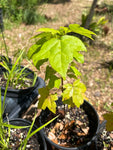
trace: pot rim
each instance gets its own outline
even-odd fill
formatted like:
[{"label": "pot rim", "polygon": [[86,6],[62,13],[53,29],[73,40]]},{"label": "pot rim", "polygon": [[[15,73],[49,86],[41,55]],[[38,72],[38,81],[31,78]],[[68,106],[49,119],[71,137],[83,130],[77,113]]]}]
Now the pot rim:
[{"label": "pot rim", "polygon": [[[10,119],[9,122],[11,123],[12,121],[12,123],[16,121],[16,122],[28,123],[26,124],[31,125],[33,123],[25,119],[19,118],[12,118],[14,119]],[[37,132],[37,134],[36,132],[37,138],[39,133],[43,143],[41,144],[43,144],[43,148],[45,148],[42,150],[47,150],[47,147],[45,139],[41,131],[41,130]],[[34,130],[38,128],[34,123],[33,128]],[[21,123],[20,124],[21,127]],[[6,121],[6,120],[5,119],[5,121]],[[40,148],[40,150],[41,150],[41,149]]]},{"label": "pot rim", "polygon": [[[27,88],[23,89],[18,89],[8,88],[7,90],[7,94],[5,95],[10,96],[12,92],[14,94],[12,95],[16,95],[13,97],[19,97],[18,94],[20,94],[24,95],[26,92],[27,94],[32,92],[32,91],[38,87],[39,83],[39,77],[37,77],[36,81],[34,86],[31,86]],[[1,92],[2,96],[4,96],[5,88],[6,87],[1,86]],[[32,70],[28,68],[25,69],[32,74],[30,74],[31,76],[31,78],[33,78],[33,74],[34,74]],[[23,68],[25,67],[21,66],[19,67]]]},{"label": "pot rim", "polygon": [[[55,147],[59,148],[57,149],[66,150],[71,150],[69,149],[73,150],[77,150],[82,149],[88,146],[94,141],[95,141],[98,134],[99,133],[100,125],[99,117],[95,109],[88,101],[84,100],[84,103],[80,106],[83,106],[85,104],[90,106],[93,110],[96,116],[97,120],[97,125],[96,132],[95,133],[89,141],[82,145],[77,147],[66,147],[60,146],[60,145],[55,143],[49,139],[44,130],[43,128],[42,131],[41,131],[45,138],[49,143]],[[41,116],[40,119],[40,124],[42,124],[41,121]]]}]

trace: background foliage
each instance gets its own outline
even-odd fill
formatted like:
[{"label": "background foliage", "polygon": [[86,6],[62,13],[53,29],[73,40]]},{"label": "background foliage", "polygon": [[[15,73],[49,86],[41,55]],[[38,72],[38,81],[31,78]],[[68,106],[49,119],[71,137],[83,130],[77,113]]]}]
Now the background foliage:
[{"label": "background foliage", "polygon": [[[0,5],[1,8],[2,6],[4,16],[5,18],[9,18],[11,20],[9,21],[15,22],[13,21],[22,22],[26,24],[34,24],[39,21],[40,21],[40,14],[41,13],[37,12],[37,7],[40,1],[36,0],[17,0],[19,1],[15,0],[1,0]],[[42,17],[43,19],[43,16]]]}]

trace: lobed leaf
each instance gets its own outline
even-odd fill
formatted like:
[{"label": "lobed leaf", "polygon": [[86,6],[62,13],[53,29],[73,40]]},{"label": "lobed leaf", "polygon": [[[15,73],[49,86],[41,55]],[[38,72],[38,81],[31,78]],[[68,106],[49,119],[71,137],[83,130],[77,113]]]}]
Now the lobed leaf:
[{"label": "lobed leaf", "polygon": [[29,49],[27,55],[30,60],[33,56],[34,57],[35,54],[39,52],[41,47],[43,44],[43,43],[47,41],[46,38],[42,38],[40,39],[35,43],[37,44],[32,45]]},{"label": "lobed leaf", "polygon": [[81,74],[75,67],[71,66],[71,68],[73,71],[76,77],[81,76]]},{"label": "lobed leaf", "polygon": [[92,36],[93,35],[97,35],[95,33],[89,30],[82,27],[78,24],[70,24],[69,27],[71,30],[71,31],[79,34],[87,37],[91,39],[93,39]]},{"label": "lobed leaf", "polygon": [[65,89],[62,95],[63,96],[62,100],[64,101],[68,99],[72,98],[72,102],[78,107],[81,107],[79,106],[83,103],[84,99],[84,94],[86,90],[86,88],[84,84],[79,81],[81,80],[75,80],[73,84],[67,84],[63,86]]},{"label": "lobed leaf", "polygon": [[53,34],[61,33],[59,31],[52,28],[39,28],[41,29],[37,30],[37,32],[41,31],[42,32],[49,32]]},{"label": "lobed leaf", "polygon": [[47,109],[45,108],[48,107],[50,111],[53,111],[51,112],[56,113],[56,102],[55,102],[57,99],[57,95],[56,94],[52,95],[49,95],[49,91],[48,87],[43,88],[39,89],[39,92],[41,96],[39,100],[38,107],[39,108],[43,109],[43,110]]},{"label": "lobed leaf", "polygon": [[[36,66],[36,64],[37,64],[39,60],[48,58],[51,65],[53,69],[57,71],[63,78],[66,78],[67,69],[68,69],[70,63],[72,62],[73,58],[74,57],[78,58],[79,62],[80,60],[77,56],[77,54],[75,57],[75,51],[86,51],[86,49],[84,45],[81,40],[76,37],[68,36],[70,35],[64,35],[66,36],[62,36],[61,39],[59,39],[53,38],[43,44],[39,52],[33,55],[32,57],[34,65]],[[82,55],[78,55],[79,57]],[[82,59],[81,61],[83,61]]]},{"label": "lobed leaf", "polygon": [[76,61],[80,63],[84,63],[84,56],[81,54],[75,51],[74,52],[74,57]]},{"label": "lobed leaf", "polygon": [[52,34],[47,32],[43,32],[41,33],[40,33],[32,37],[31,39],[38,38],[44,38],[47,37],[45,38],[50,37],[52,36]]}]

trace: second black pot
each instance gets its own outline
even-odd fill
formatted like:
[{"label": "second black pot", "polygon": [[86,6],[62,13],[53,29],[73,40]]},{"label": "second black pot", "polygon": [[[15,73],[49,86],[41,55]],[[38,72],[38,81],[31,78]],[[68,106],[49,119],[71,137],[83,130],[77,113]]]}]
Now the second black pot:
[{"label": "second black pot", "polygon": [[[26,111],[29,107],[35,100],[39,94],[38,91],[38,89],[44,87],[45,85],[45,83],[43,79],[39,77],[37,77],[36,81],[34,86],[24,89],[14,89],[8,88],[6,97],[5,102],[5,109],[3,117],[5,118],[6,114],[8,114],[9,119],[14,118],[20,117],[22,113]],[[28,75],[29,78],[34,78],[34,74],[33,71],[28,68],[25,69],[25,70]],[[1,96],[2,94],[1,98],[3,102],[4,97],[5,87],[1,87]],[[5,70],[2,69],[3,72],[0,72],[1,75]],[[23,68],[23,66],[20,67]]]},{"label": "second black pot", "polygon": [[[52,147],[56,149],[54,150],[60,150],[58,149],[63,150],[94,150],[92,149],[96,150],[97,147],[96,144],[97,139],[100,127],[99,122],[99,118],[97,113],[91,104],[84,100],[84,102],[81,106],[81,107],[85,112],[88,116],[89,121],[89,125],[90,129],[89,130],[89,134],[88,139],[90,139],[90,140],[86,142],[86,143],[81,146],[77,147],[64,147],[57,144],[51,141],[46,134],[43,128],[42,130],[41,131],[45,138],[50,148],[48,149],[51,150],[52,148]],[[43,110],[40,116],[40,124],[41,126],[44,122],[45,118],[47,118],[49,113],[51,112],[47,109],[44,112]],[[56,100],[57,106],[62,105],[61,97],[57,102]]]},{"label": "second black pot", "polygon": [[[9,120],[9,123],[13,125],[20,126],[30,126],[31,124],[32,123],[24,119],[14,118],[16,119]],[[41,132],[40,131],[36,133],[37,138],[39,145],[39,150],[47,150],[47,146],[44,138]],[[32,131],[36,130],[37,128],[38,127],[34,125],[32,129]]]}]

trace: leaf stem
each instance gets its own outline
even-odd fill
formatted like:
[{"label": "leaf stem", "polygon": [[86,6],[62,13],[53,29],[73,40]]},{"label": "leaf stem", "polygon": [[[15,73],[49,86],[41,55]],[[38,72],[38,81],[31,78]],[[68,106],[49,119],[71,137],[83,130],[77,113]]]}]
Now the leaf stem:
[{"label": "leaf stem", "polygon": [[[61,78],[61,90],[63,94],[64,88],[63,89],[64,81],[62,77]],[[64,114],[66,114],[66,105],[64,103]],[[65,124],[64,122],[64,126],[65,128]]]},{"label": "leaf stem", "polygon": [[62,77],[61,78],[61,90],[63,94],[64,88],[63,90],[63,85],[64,81]]}]

